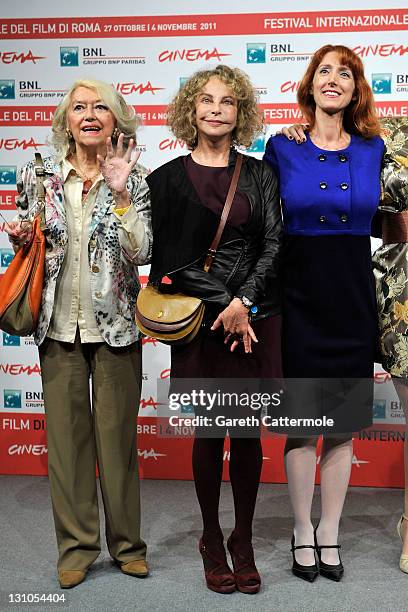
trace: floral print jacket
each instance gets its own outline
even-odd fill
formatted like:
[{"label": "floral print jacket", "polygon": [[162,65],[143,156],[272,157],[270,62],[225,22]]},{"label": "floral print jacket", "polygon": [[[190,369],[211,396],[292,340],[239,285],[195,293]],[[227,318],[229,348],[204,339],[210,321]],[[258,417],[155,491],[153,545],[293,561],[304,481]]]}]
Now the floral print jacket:
[{"label": "floral print jacket", "polygon": [[[135,303],[140,286],[137,265],[149,263],[151,253],[152,236],[151,227],[150,195],[146,180],[147,170],[137,164],[130,174],[127,185],[131,202],[144,226],[143,240],[136,252],[130,254],[121,244],[120,220],[113,212],[115,205],[113,196],[105,182],[101,183],[98,191],[89,226],[88,249],[89,266],[91,271],[98,269],[98,274],[91,274],[91,290],[93,306],[99,331],[108,345],[115,347],[129,346],[140,337],[135,322]],[[60,165],[52,156],[43,159],[46,176],[44,182],[45,192],[46,248],[45,277],[39,321],[34,337],[36,344],[40,345],[46,336],[53,311],[56,284],[69,240],[65,212],[63,182]],[[19,171],[17,181],[18,196],[17,201],[19,219],[32,219],[38,208],[36,181],[34,162],[30,162]]]},{"label": "floral print jacket", "polygon": [[[408,242],[392,244],[388,243],[378,248],[373,257],[374,271],[376,281],[381,345],[382,363],[385,370],[398,377],[408,378]],[[382,136],[386,146],[382,175],[383,195],[380,210],[391,215],[391,220],[393,214],[408,211],[408,118],[407,117],[382,119]]]}]

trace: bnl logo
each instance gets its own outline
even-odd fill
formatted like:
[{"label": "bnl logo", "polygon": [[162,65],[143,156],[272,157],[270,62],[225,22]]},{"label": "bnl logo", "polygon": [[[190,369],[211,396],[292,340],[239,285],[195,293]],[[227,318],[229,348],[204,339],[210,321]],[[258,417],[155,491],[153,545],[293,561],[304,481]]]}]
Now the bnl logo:
[{"label": "bnl logo", "polygon": [[79,52],[78,47],[60,47],[60,65],[63,67],[79,67]]},{"label": "bnl logo", "polygon": [[21,409],[22,407],[21,390],[9,389],[4,389],[4,408]]},{"label": "bnl logo", "polygon": [[374,399],[373,406],[373,418],[376,419],[385,419],[386,417],[386,400],[380,399]]},{"label": "bnl logo", "polygon": [[5,185],[16,184],[16,166],[0,166],[0,185]]},{"label": "bnl logo", "polygon": [[7,268],[10,264],[14,256],[14,251],[11,249],[7,249],[3,248],[5,249],[0,249],[0,267],[3,268]]},{"label": "bnl logo", "polygon": [[191,405],[182,405],[181,408],[181,414],[194,414],[194,406],[190,404]]},{"label": "bnl logo", "polygon": [[13,80],[0,80],[0,99],[15,99],[15,81]]},{"label": "bnl logo", "polygon": [[379,94],[390,94],[391,92],[392,77],[392,73],[372,73],[372,89],[374,93]]},{"label": "bnl logo", "polygon": [[247,63],[266,63],[266,43],[247,43],[246,48],[247,46],[247,60],[246,58]]},{"label": "bnl logo", "polygon": [[256,153],[263,153],[265,150],[265,135],[261,135],[255,139],[247,150],[247,152]]},{"label": "bnl logo", "polygon": [[3,339],[3,346],[20,346],[20,338],[19,336],[15,336],[8,334],[5,332],[2,333]]}]

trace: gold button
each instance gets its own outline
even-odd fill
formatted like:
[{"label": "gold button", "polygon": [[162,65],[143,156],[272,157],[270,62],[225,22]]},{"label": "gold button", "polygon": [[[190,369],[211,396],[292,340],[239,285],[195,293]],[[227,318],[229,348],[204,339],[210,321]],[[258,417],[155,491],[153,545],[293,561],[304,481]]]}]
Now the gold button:
[{"label": "gold button", "polygon": [[95,297],[99,299],[100,298],[102,297],[102,293],[98,291],[98,292],[95,293]]},{"label": "gold button", "polygon": [[97,273],[99,272],[99,267],[96,265],[92,265],[92,272]]}]

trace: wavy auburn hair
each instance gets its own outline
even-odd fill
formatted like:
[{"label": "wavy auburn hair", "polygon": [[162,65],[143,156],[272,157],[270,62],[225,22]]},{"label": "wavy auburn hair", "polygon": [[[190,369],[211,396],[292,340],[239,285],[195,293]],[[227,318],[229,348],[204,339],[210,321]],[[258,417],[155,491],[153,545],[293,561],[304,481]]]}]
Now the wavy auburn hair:
[{"label": "wavy auburn hair", "polygon": [[344,109],[343,124],[346,131],[366,138],[370,138],[380,134],[380,124],[375,109],[373,93],[365,77],[363,63],[353,50],[343,45],[325,45],[315,52],[308,66],[305,74],[300,84],[297,95],[298,104],[311,129],[315,123],[315,116],[316,104],[311,90],[316,71],[327,53],[335,52],[339,55],[340,63],[349,68],[352,72],[354,78],[355,86],[353,97],[348,106]]},{"label": "wavy auburn hair", "polygon": [[237,123],[232,135],[233,143],[239,146],[249,147],[257,134],[263,130],[263,117],[258,107],[257,95],[247,74],[238,68],[231,68],[225,65],[218,65],[215,69],[198,71],[189,78],[182,86],[169,105],[167,115],[167,125],[175,136],[186,143],[187,147],[192,150],[196,147],[198,140],[198,132],[195,117],[195,105],[197,97],[211,77],[217,77],[230,88],[237,101]]}]

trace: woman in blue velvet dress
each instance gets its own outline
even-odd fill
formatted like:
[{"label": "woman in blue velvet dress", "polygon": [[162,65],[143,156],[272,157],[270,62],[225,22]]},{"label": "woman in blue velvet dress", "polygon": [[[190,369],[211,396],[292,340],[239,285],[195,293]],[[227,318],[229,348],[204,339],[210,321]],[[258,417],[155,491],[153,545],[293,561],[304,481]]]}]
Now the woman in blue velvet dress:
[{"label": "woman in blue velvet dress", "polygon": [[[280,179],[280,189],[285,230],[283,308],[283,371],[286,378],[314,379],[319,378],[372,378],[378,333],[374,278],[372,272],[370,241],[371,222],[380,200],[380,173],[384,144],[379,137],[380,129],[375,113],[373,96],[365,78],[361,60],[347,47],[326,45],[314,54],[298,91],[299,106],[311,126],[304,145],[297,148],[295,141],[282,136],[270,138],[264,158],[270,162]],[[344,575],[337,544],[339,522],[349,481],[353,451],[351,433],[333,434],[323,439],[321,458],[321,520],[314,534],[311,519],[311,509],[315,481],[317,436],[288,437],[285,449],[285,460],[289,490],[295,521],[292,545],[294,574],[312,582],[318,573],[337,581]],[[358,405],[344,418],[350,429],[337,428],[337,432],[355,431],[370,424],[368,410],[361,412]],[[315,560],[315,549],[320,561],[318,570]]]}]

